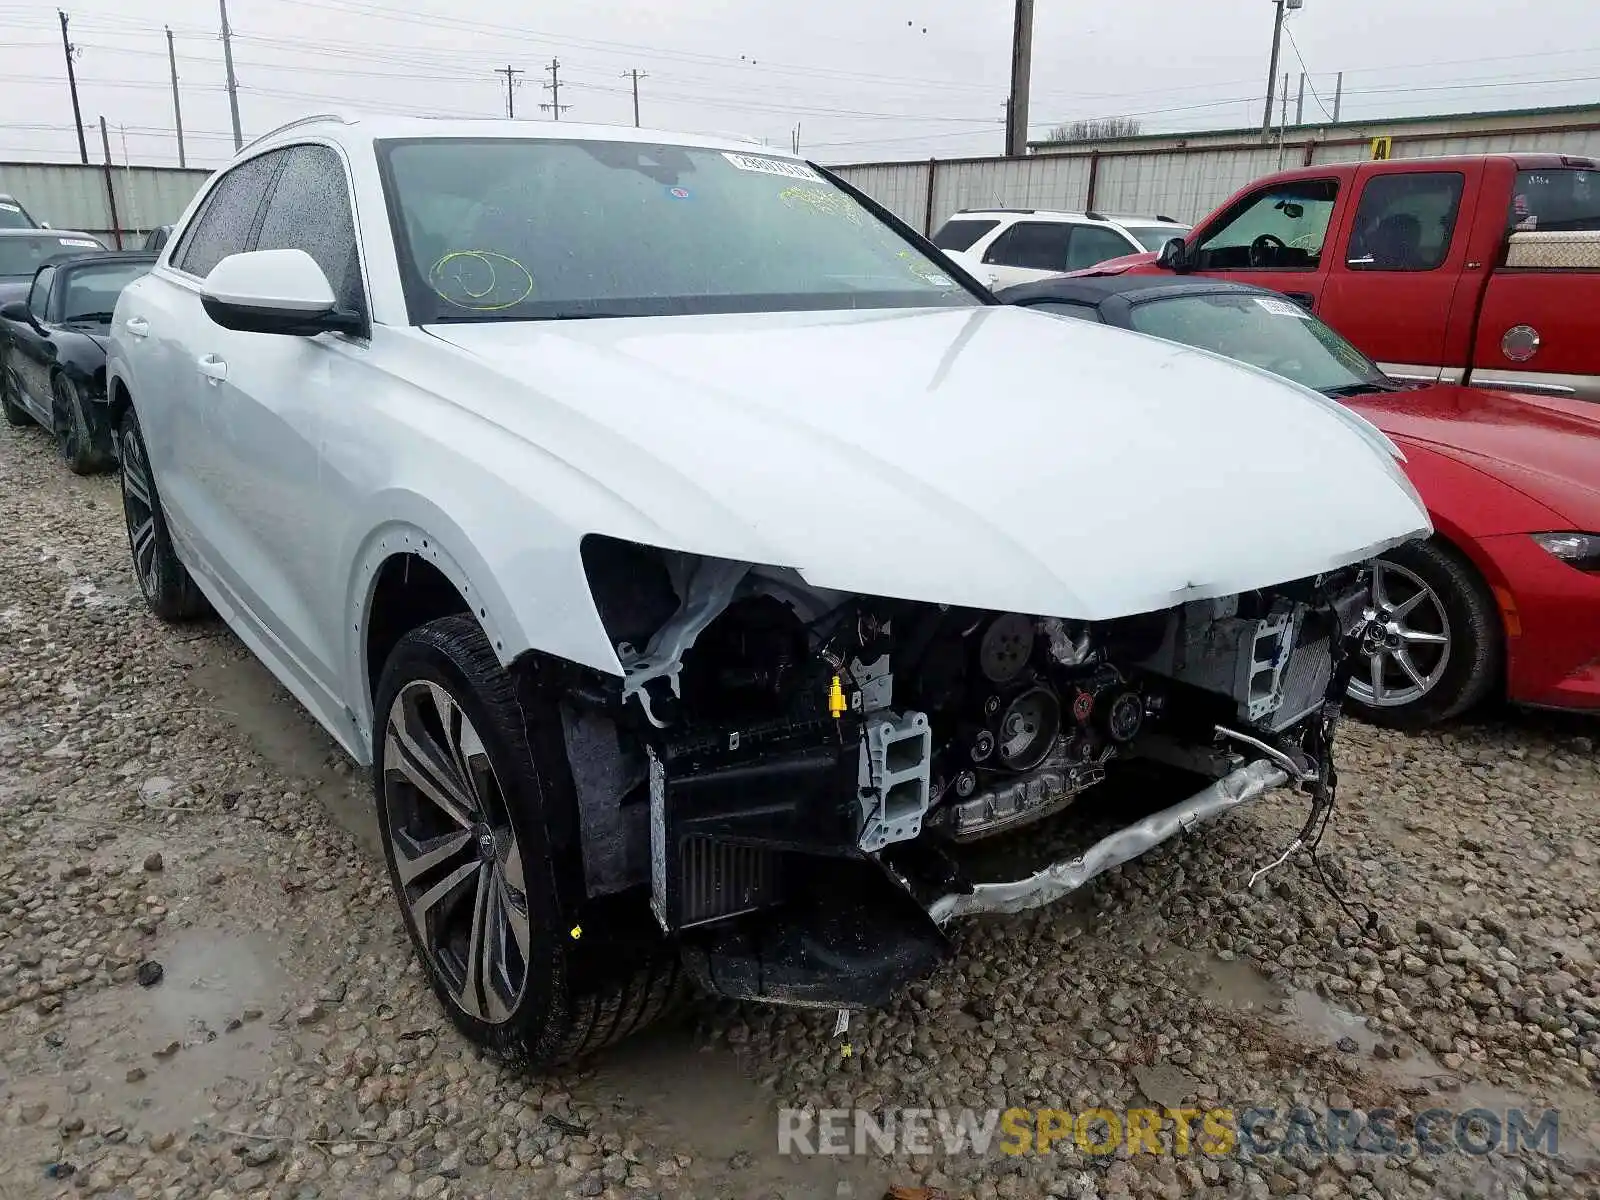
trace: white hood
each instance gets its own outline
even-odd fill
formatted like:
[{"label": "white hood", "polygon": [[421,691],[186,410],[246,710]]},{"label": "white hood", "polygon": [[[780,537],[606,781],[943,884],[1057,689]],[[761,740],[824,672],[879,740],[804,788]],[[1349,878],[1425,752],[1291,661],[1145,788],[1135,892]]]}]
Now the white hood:
[{"label": "white hood", "polygon": [[507,387],[469,401],[480,416],[575,467],[646,516],[653,529],[589,529],[703,554],[795,568],[814,586],[878,595],[1086,619],[1105,619],[1297,579],[1358,561],[1431,530],[1426,513],[1381,434],[1337,405],[1271,377],[1170,343],[1008,307],[769,314],[439,325],[427,330],[505,376]]}]

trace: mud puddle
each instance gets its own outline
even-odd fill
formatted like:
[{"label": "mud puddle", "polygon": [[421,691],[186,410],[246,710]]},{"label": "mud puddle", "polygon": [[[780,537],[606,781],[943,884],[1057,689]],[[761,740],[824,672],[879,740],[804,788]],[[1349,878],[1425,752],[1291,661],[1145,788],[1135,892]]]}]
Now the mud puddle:
[{"label": "mud puddle", "polygon": [[865,1161],[848,1156],[800,1159],[780,1156],[777,1151],[779,1107],[773,1094],[742,1071],[731,1052],[720,1048],[697,1049],[689,1029],[671,1023],[610,1049],[593,1075],[573,1085],[574,1098],[599,1107],[623,1127],[656,1145],[690,1155],[694,1160],[684,1173],[689,1181],[729,1200],[764,1200],[776,1194],[788,1200],[835,1200],[837,1196],[878,1197],[891,1181]]},{"label": "mud puddle", "polygon": [[247,1096],[253,1083],[269,1071],[274,1031],[268,1023],[282,1007],[283,978],[272,946],[260,938],[195,927],[161,940],[150,955],[165,968],[160,982],[146,988],[133,981],[95,994],[74,1006],[70,1030],[55,1043],[58,1079],[42,1076],[11,1080],[13,1093],[25,1103],[33,1092],[62,1104],[61,1076],[67,1077],[65,1117],[77,1112],[104,1125],[104,1113],[138,1115],[139,1124],[177,1131]]},{"label": "mud puddle", "polygon": [[189,683],[215,700],[215,711],[241,734],[255,751],[279,771],[304,782],[310,799],[321,804],[339,825],[351,833],[374,858],[382,857],[366,772],[356,767],[344,752],[264,666],[218,624],[217,636],[198,639],[184,648],[191,663]]}]

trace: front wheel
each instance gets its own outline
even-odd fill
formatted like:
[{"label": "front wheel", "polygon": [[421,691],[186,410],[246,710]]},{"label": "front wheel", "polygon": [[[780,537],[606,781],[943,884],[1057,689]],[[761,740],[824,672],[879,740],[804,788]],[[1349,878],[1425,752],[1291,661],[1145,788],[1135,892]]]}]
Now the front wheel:
[{"label": "front wheel", "polygon": [[1366,616],[1379,625],[1379,649],[1358,663],[1348,691],[1353,711],[1372,723],[1398,729],[1422,729],[1464,713],[1484,699],[1499,678],[1505,648],[1493,597],[1478,572],[1457,551],[1435,539],[1398,546],[1374,561],[1372,592]]},{"label": "front wheel", "polygon": [[52,381],[53,416],[58,449],[70,470],[79,475],[91,474],[104,469],[108,464],[109,456],[101,445],[101,438],[96,436],[82,390],[63,374],[57,374]]},{"label": "front wheel", "polygon": [[558,714],[520,695],[474,619],[462,614],[437,620],[404,635],[389,658],[376,691],[373,776],[384,852],[404,923],[441,1004],[465,1037],[516,1060],[546,1066],[581,1057],[656,1019],[677,993],[678,963],[664,944],[647,945],[636,955],[582,956],[584,932],[560,894],[560,865],[546,832],[549,807],[558,803],[567,768],[553,747],[529,734],[541,726],[559,731]]}]

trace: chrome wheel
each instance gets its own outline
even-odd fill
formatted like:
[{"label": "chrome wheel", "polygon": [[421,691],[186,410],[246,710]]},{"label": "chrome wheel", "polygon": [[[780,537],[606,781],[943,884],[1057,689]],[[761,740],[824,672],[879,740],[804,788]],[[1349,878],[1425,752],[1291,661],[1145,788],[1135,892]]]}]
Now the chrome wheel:
[{"label": "chrome wheel", "polygon": [[160,585],[157,555],[156,516],[149,470],[141,442],[131,427],[124,428],[121,456],[121,479],[125,517],[136,574],[147,598],[158,594]]},{"label": "chrome wheel", "polygon": [[389,709],[385,732],[383,792],[384,814],[404,903],[429,959],[455,1003],[469,1016],[493,1025],[507,1022],[520,1001],[527,979],[530,948],[530,925],[522,856],[503,792],[480,736],[455,699],[441,684],[415,679],[401,687]]},{"label": "chrome wheel", "polygon": [[1352,699],[1376,708],[1400,707],[1421,700],[1440,682],[1450,661],[1451,626],[1446,609],[1438,594],[1416,573],[1396,563],[1377,559],[1373,564],[1372,589],[1364,618],[1375,626],[1372,643],[1376,648],[1366,655],[1365,670],[1358,666],[1348,690]]}]

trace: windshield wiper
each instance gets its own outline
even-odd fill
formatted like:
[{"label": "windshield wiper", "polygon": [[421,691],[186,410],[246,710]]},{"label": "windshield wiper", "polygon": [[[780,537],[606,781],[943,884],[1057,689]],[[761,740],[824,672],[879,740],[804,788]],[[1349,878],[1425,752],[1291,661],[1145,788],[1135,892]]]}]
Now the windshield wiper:
[{"label": "windshield wiper", "polygon": [[1373,381],[1366,381],[1357,383],[1322,389],[1323,394],[1331,398],[1348,398],[1361,395],[1396,392],[1404,389],[1392,383]]},{"label": "windshield wiper", "polygon": [[110,312],[89,312],[91,313],[76,314],[66,319],[65,323],[83,323],[87,322],[102,323],[111,323],[114,314]]}]

